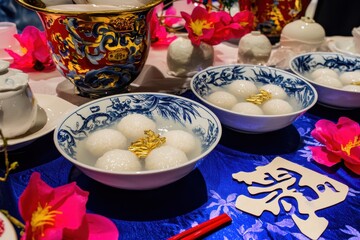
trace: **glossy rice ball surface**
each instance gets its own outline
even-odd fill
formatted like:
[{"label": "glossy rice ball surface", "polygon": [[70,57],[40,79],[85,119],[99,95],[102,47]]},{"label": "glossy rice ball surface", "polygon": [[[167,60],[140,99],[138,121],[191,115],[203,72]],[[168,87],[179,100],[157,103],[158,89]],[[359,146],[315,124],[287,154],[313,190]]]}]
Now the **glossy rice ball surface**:
[{"label": "glossy rice ball surface", "polygon": [[233,95],[225,91],[218,91],[211,93],[207,98],[208,101],[217,106],[223,108],[227,109],[231,109],[237,102],[237,98]]},{"label": "glossy rice ball surface", "polygon": [[246,80],[235,80],[227,86],[228,91],[236,97],[238,98],[245,99],[249,97],[258,93],[258,89],[254,83],[250,81]]},{"label": "glossy rice ball surface", "polygon": [[150,170],[157,170],[173,168],[188,162],[188,158],[184,152],[174,147],[170,146],[162,146],[158,148],[156,148],[149,153],[149,154],[145,159],[145,169]]},{"label": "glossy rice ball surface", "polygon": [[234,106],[231,110],[238,113],[253,115],[262,115],[264,114],[262,109],[257,105],[253,103],[247,102],[241,102],[234,105]]},{"label": "glossy rice ball surface", "polygon": [[347,85],[342,88],[342,89],[347,91],[358,92],[360,93],[360,85]]},{"label": "glossy rice ball surface", "polygon": [[95,167],[106,170],[114,172],[126,172],[141,171],[142,167],[140,161],[134,153],[127,150],[115,149],[105,153],[104,155],[97,159],[96,164],[95,162]]},{"label": "glossy rice ball surface", "polygon": [[286,114],[293,112],[293,108],[287,101],[280,99],[270,99],[263,104],[262,108],[265,114],[271,115],[275,115]]},{"label": "glossy rice ball surface", "polygon": [[183,130],[171,130],[162,135],[162,136],[166,138],[166,141],[164,145],[171,146],[176,148],[188,154],[194,151],[196,147],[196,141],[195,137],[191,134]]},{"label": "glossy rice ball surface", "polygon": [[93,156],[98,157],[99,157],[104,154],[104,153],[113,149],[126,149],[127,147],[128,142],[126,137],[120,132],[114,129],[102,129],[94,132],[89,135],[87,139],[85,144],[86,148]]},{"label": "glossy rice ball surface", "polygon": [[338,88],[342,88],[343,86],[343,85],[339,79],[331,76],[321,76],[317,78],[313,81],[319,84],[331,87]]},{"label": "glossy rice ball surface", "polygon": [[327,68],[321,68],[317,69],[310,74],[312,75],[310,75],[312,79],[315,79],[322,76],[328,76],[336,78],[338,78],[338,73],[334,70]]},{"label": "glossy rice ball surface", "polygon": [[343,85],[346,85],[354,83],[360,83],[360,71],[353,71],[351,72],[345,72],[341,74],[339,78]]},{"label": "glossy rice ball surface", "polygon": [[119,123],[117,125],[117,129],[121,132],[129,139],[132,141],[137,140],[145,136],[144,131],[147,130],[151,130],[155,132],[156,132],[156,123],[151,119],[143,115],[139,114],[130,114],[121,119]]},{"label": "glossy rice ball surface", "polygon": [[285,91],[280,87],[274,84],[267,84],[263,86],[262,86],[258,89],[263,90],[264,90],[270,93],[271,93],[272,98],[282,99],[286,99],[287,97],[287,95]]}]

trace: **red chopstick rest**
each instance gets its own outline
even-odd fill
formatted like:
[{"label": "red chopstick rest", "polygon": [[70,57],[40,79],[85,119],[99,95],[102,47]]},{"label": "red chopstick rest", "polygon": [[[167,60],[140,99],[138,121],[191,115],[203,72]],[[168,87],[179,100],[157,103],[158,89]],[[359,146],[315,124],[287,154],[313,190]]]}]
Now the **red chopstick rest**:
[{"label": "red chopstick rest", "polygon": [[218,216],[200,224],[182,232],[176,235],[169,238],[168,240],[185,240],[196,239],[209,233],[232,221],[232,219],[225,213]]}]

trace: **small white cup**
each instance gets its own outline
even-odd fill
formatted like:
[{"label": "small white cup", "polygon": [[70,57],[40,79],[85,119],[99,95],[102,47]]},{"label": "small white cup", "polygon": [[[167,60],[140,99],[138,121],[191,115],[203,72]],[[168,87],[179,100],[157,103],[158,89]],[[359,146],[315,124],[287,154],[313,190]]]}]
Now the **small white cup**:
[{"label": "small white cup", "polygon": [[0,22],[0,34],[1,38],[0,45],[0,59],[7,58],[10,56],[5,51],[5,49],[10,49],[14,51],[19,49],[19,44],[17,40],[15,39],[14,35],[17,34],[17,28],[15,23],[9,22]]}]

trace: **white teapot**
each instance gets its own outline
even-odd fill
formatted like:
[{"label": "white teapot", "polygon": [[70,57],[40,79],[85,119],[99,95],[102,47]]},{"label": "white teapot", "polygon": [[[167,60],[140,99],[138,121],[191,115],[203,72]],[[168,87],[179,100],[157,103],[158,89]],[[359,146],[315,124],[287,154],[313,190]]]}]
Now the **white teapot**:
[{"label": "white teapot", "polygon": [[0,128],[3,134],[7,138],[12,138],[26,133],[36,122],[37,110],[37,102],[28,83],[28,75],[18,70],[9,68],[9,63],[5,61],[0,60]]}]

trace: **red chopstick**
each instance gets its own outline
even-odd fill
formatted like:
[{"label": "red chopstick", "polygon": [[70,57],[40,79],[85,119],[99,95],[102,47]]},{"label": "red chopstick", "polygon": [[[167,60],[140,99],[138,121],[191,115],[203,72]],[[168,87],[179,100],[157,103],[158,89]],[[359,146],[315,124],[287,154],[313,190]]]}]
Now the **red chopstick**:
[{"label": "red chopstick", "polygon": [[176,235],[169,238],[168,240],[185,240],[196,239],[211,232],[224,225],[232,221],[232,219],[225,213],[218,216],[200,224],[182,232]]}]

